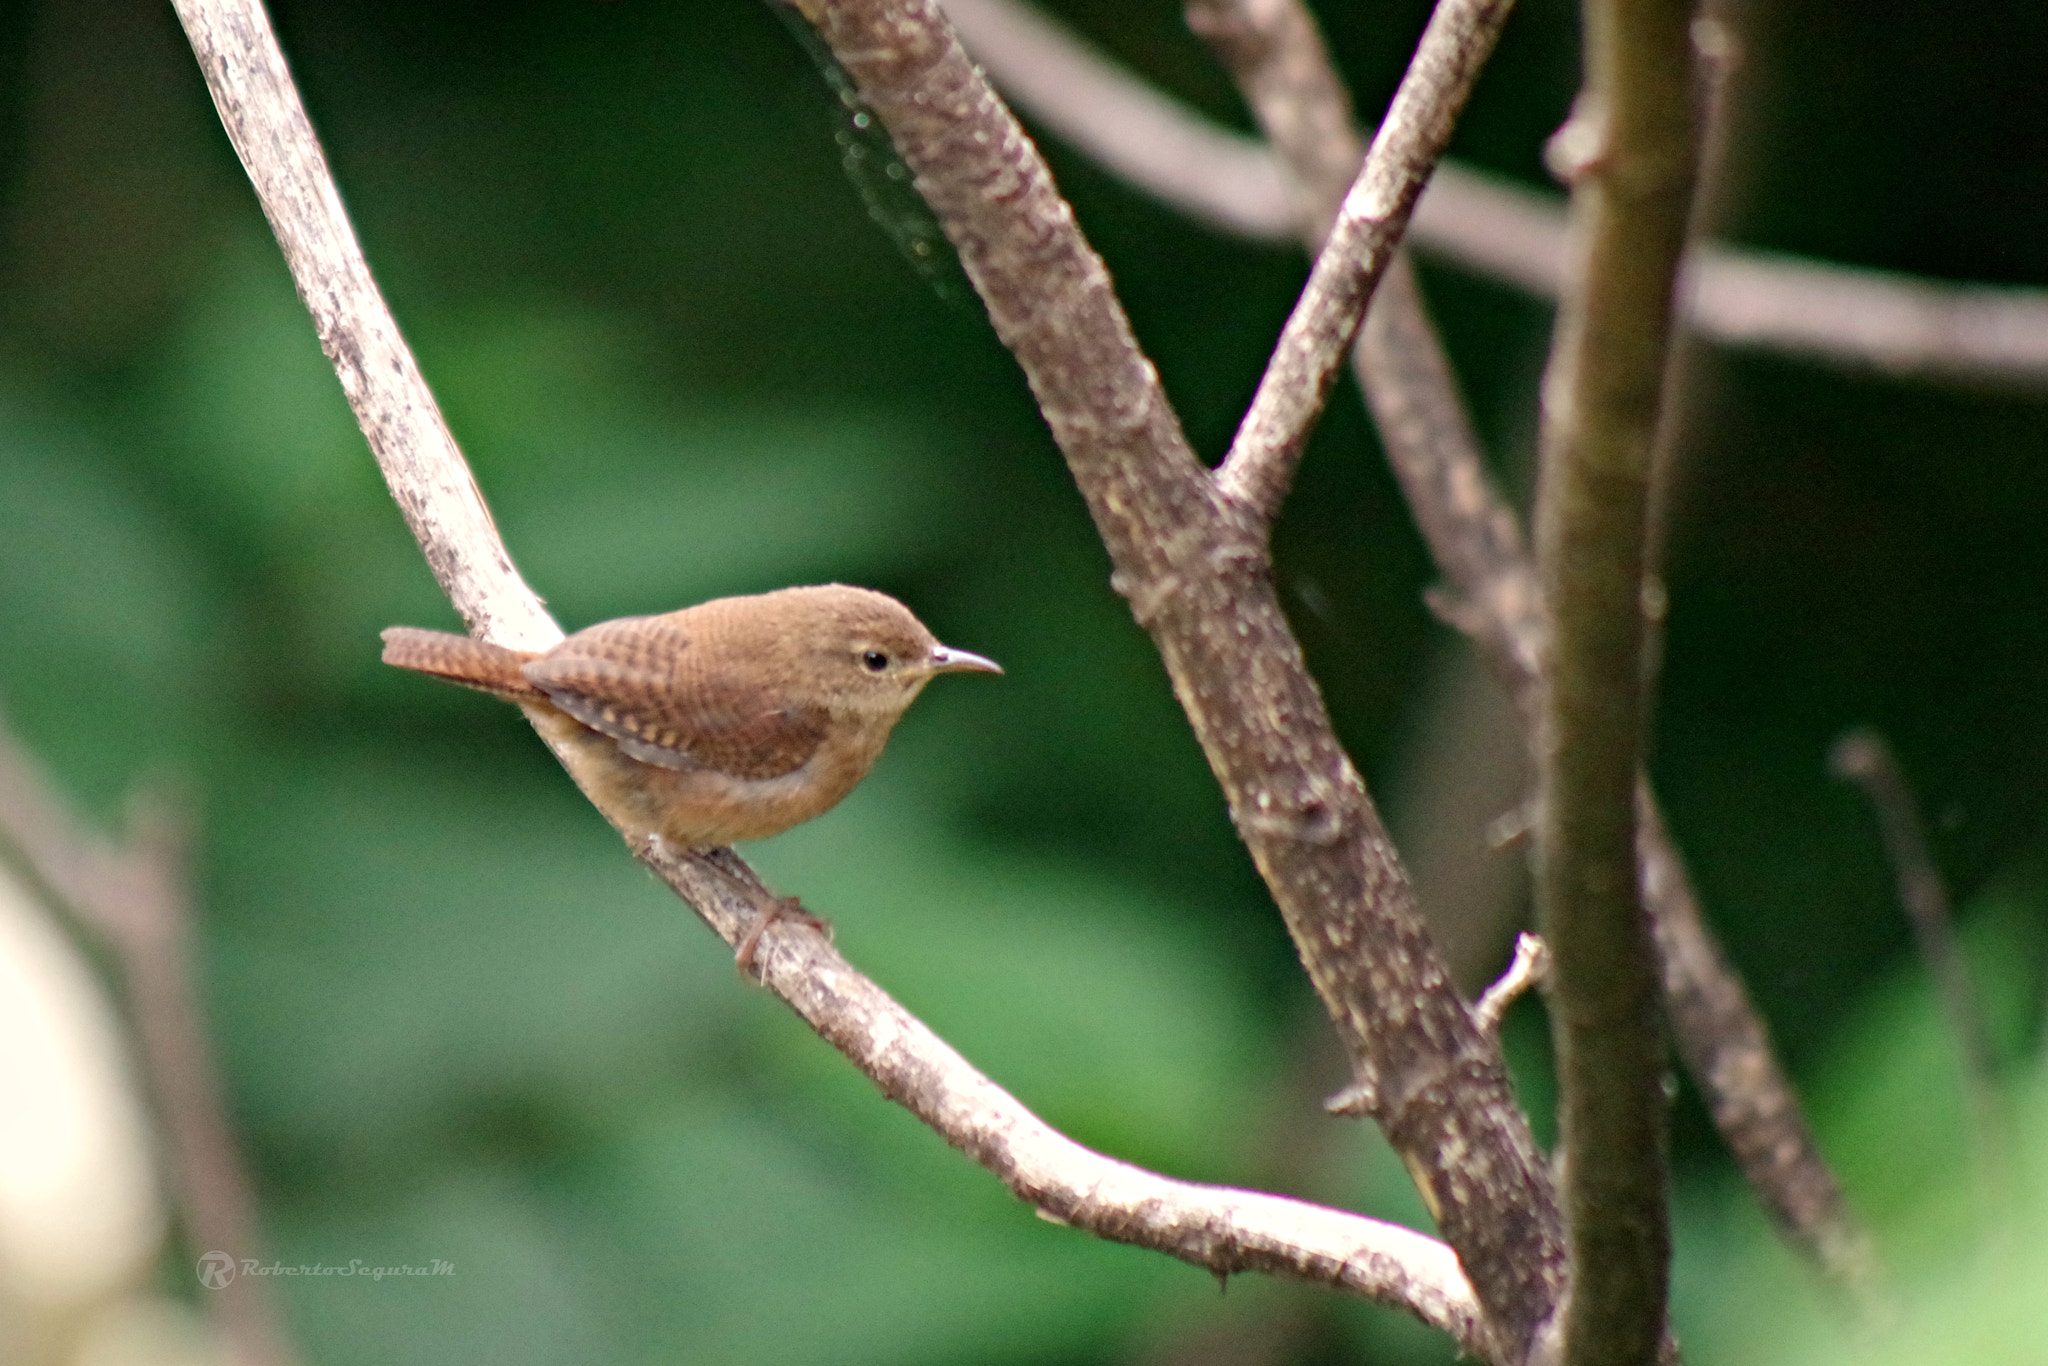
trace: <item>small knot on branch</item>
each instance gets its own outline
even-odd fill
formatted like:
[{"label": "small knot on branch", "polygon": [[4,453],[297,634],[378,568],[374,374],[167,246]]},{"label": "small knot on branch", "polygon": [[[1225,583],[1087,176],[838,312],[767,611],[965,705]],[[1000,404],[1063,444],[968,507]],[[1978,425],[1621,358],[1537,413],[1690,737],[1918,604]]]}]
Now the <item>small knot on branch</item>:
[{"label": "small knot on branch", "polygon": [[1214,0],[1192,0],[1185,8],[1185,21],[1190,31],[1208,43],[1227,64],[1236,70],[1256,67],[1265,61],[1273,46],[1270,38],[1242,7],[1218,3]]},{"label": "small knot on branch", "polygon": [[1209,551],[1207,556],[1209,567],[1219,578],[1247,570],[1263,575],[1270,571],[1271,563],[1270,547],[1265,537],[1241,533],[1229,537]]},{"label": "small knot on branch", "polygon": [[1243,803],[1233,802],[1231,812],[1234,824],[1247,839],[1258,837],[1283,839],[1323,847],[1342,839],[1350,825],[1349,808],[1342,791],[1330,784],[1312,777],[1308,792],[1282,799],[1270,790],[1259,790]]}]

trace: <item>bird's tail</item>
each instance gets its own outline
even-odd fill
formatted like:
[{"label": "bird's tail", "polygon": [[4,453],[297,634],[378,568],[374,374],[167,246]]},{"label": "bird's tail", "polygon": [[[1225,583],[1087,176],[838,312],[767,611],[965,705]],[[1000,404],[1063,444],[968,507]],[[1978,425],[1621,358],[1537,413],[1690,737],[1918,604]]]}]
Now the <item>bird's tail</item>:
[{"label": "bird's tail", "polygon": [[513,700],[545,700],[545,694],[525,678],[521,665],[536,657],[535,652],[519,651],[478,641],[462,635],[394,625],[383,632],[383,663],[423,673]]}]

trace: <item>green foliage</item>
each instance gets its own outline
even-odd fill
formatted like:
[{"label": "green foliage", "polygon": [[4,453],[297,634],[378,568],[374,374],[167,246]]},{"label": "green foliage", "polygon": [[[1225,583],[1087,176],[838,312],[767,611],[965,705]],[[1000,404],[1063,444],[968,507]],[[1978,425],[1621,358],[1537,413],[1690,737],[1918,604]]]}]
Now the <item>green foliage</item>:
[{"label": "green foliage", "polygon": [[2048,886],[2033,868],[1989,892],[1971,911],[1966,945],[2006,1068],[1991,1133],[1977,1133],[1959,1071],[1955,1037],[1917,963],[1903,968],[1859,1006],[1815,1099],[1814,1115],[1823,1143],[1876,1236],[1890,1275],[1877,1319],[1858,1321],[1790,1260],[1759,1220],[1728,1207],[1746,1198],[1738,1189],[1722,1191],[1723,1210],[1702,1217],[1720,1245],[1711,1256],[1681,1259],[1677,1314],[1691,1360],[1707,1363],[1770,1360],[1797,1364],[2022,1362],[2033,1358],[2041,1329],[2039,1288],[2048,1272],[2048,1253],[2037,1233],[2048,1213],[2048,1087],[2035,1054],[2044,938],[2048,940]]}]

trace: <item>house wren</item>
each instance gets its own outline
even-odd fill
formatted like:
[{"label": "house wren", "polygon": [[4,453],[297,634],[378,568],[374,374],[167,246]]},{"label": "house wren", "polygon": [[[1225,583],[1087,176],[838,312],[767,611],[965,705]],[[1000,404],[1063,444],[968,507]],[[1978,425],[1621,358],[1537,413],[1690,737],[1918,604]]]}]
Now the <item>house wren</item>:
[{"label": "house wren", "polygon": [[[442,632],[395,626],[384,631],[384,662],[496,694],[522,705],[586,793],[631,836],[660,835],[677,848],[697,849],[774,835],[830,810],[868,773],[901,715],[936,673],[1002,670],[983,656],[942,646],[904,605],[879,592],[833,584],[715,600],[664,615],[615,619],[578,631],[543,653],[517,651]],[[766,915],[742,948],[742,967],[764,924],[785,907]]]}]

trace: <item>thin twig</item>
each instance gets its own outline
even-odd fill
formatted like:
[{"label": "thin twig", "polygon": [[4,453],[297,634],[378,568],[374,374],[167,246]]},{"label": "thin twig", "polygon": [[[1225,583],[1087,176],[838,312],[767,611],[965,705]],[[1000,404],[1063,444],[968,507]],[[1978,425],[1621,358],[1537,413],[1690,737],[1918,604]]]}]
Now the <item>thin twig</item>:
[{"label": "thin twig", "polygon": [[1535,879],[1538,921],[1553,958],[1547,988],[1559,1083],[1564,1205],[1573,1279],[1561,1333],[1564,1366],[1652,1362],[1664,1334],[1669,1267],[1666,1059],[1656,948],[1640,899],[1635,792],[1645,714],[1645,573],[1650,475],[1698,152],[1689,5],[1681,0],[1585,0],[1584,84],[1572,116],[1552,141],[1552,152],[1573,187],[1574,285],[1562,298],[1544,394],[1536,516],[1538,570],[1550,623],[1535,751],[1538,803]]},{"label": "thin twig", "polygon": [[[1320,252],[1364,158],[1365,148],[1357,133],[1353,105],[1315,21],[1304,4],[1291,3],[1262,4],[1243,0],[1190,0],[1186,7],[1187,24],[1219,55],[1253,112],[1297,208],[1285,234],[1310,243],[1311,255]],[[1006,0],[997,0],[990,8],[1011,9]],[[1249,139],[1239,139],[1246,148],[1259,146]]]},{"label": "thin twig", "polygon": [[[2006,385],[2034,391],[2048,385],[2048,289],[1945,282],[1718,243],[1701,243],[1687,260],[1684,314],[1688,327],[1717,343],[1758,348],[1908,378]],[[947,8],[980,61],[1033,118],[1141,190],[1204,222],[1256,240],[1280,242],[1300,237],[1303,195],[1266,146],[1215,124],[1121,68],[1061,26],[1016,0],[949,0]],[[1455,162],[1445,162],[1415,210],[1411,236],[1418,250],[1543,297],[1556,299],[1564,281],[1566,218],[1555,197]]]},{"label": "thin twig", "polygon": [[1474,1004],[1474,1013],[1482,1028],[1495,1032],[1508,1008],[1531,987],[1541,983],[1548,971],[1549,960],[1547,948],[1539,936],[1524,932],[1517,937],[1510,965],[1500,978],[1489,986]]},{"label": "thin twig", "polygon": [[[891,1096],[1049,1215],[1105,1236],[1162,1251],[1223,1274],[1255,1268],[1327,1282],[1401,1308],[1452,1334],[1465,1351],[1496,1361],[1491,1331],[1450,1249],[1391,1226],[1273,1197],[1168,1181],[1087,1152],[1054,1134],[890,1000],[806,928],[779,924],[765,937],[757,960],[763,981]],[[432,566],[479,636],[505,644],[543,642],[560,633],[514,572],[454,443],[434,436],[439,418],[374,289],[263,13],[254,0],[180,0],[179,11],[217,105],[353,400],[367,437]],[[654,840],[635,850],[727,943],[738,943],[753,914],[752,875],[737,855],[683,856]],[[1457,1055],[1431,1088],[1412,1087],[1399,1113],[1426,1143],[1444,1132],[1431,1118],[1438,1089],[1477,1071],[1479,1092],[1513,1110],[1498,1061]],[[365,335],[381,337],[402,356],[389,367],[406,387],[391,396],[349,379]],[[1153,422],[1176,432],[1161,399],[1158,408],[1127,413],[1122,435]],[[911,38],[944,31],[927,11]],[[1190,455],[1188,491],[1207,489]],[[1123,357],[1079,356],[1078,371]],[[1090,412],[1063,410],[1063,423],[1087,422]],[[1049,332],[1066,338],[1065,319],[1051,318]],[[1488,1152],[1483,1121],[1470,1142]],[[1503,1183],[1474,1180],[1493,1199]],[[1054,251],[1043,266],[1065,264]]]},{"label": "thin twig", "polygon": [[[118,966],[133,1031],[165,1131],[168,1173],[194,1254],[226,1254],[237,1265],[259,1252],[252,1186],[227,1112],[197,991],[191,940],[193,919],[182,854],[185,843],[163,812],[145,812],[119,845],[92,829],[64,803],[50,779],[0,720],[0,838],[59,907],[111,951]],[[235,1360],[255,1366],[291,1366],[296,1359],[264,1277],[233,1276],[205,1294],[206,1309]]]},{"label": "thin twig", "polygon": [[1649,785],[1638,775],[1640,875],[1646,904],[1659,908],[1652,920],[1665,970],[1666,1004],[1677,1046],[1723,1137],[1783,1236],[1805,1253],[1867,1309],[1876,1308],[1882,1274],[1875,1246],[1819,1151],[1799,1101],[1776,1058],[1768,1032],[1743,983],[1701,915],[1696,894]]},{"label": "thin twig", "polygon": [[805,11],[887,130],[985,302],[998,335],[1018,358],[1116,566],[1111,582],[1153,638],[1254,861],[1268,885],[1392,1145],[1402,1154],[1501,1335],[1503,1355],[1520,1357],[1557,1302],[1559,1242],[1547,1176],[1510,1089],[1496,1043],[1479,1033],[1416,913],[1412,891],[1357,772],[1343,751],[1272,588],[1264,520],[1220,493],[1195,459],[1096,257],[1036,151],[958,44],[932,0],[820,0]]},{"label": "thin twig", "polygon": [[1955,937],[1948,887],[1934,860],[1914,795],[1883,735],[1871,728],[1855,728],[1840,737],[1830,751],[1830,767],[1838,777],[1857,786],[1873,809],[1920,954],[1934,983],[1958,1053],[1963,1087],[1968,1099],[1980,1165],[1991,1188],[2000,1189],[2004,1164],[1996,1058],[1976,981]]},{"label": "thin twig", "polygon": [[[1307,437],[1364,318],[1373,290],[1392,259],[1415,202],[1442,152],[1512,6],[1512,0],[1439,0],[1386,116],[1344,201],[1217,478],[1223,495],[1241,500],[1270,522],[1284,498]],[[1348,126],[1348,110],[1314,124]]]},{"label": "thin twig", "polygon": [[[1354,368],[1419,527],[1450,587],[1429,595],[1433,607],[1476,641],[1532,726],[1537,716],[1544,624],[1541,593],[1518,518],[1487,469],[1442,348],[1410,269],[1399,255],[1376,294],[1354,353]],[[1722,1134],[1785,1237],[1866,1301],[1875,1293],[1875,1252],[1816,1145],[1799,1101],[1773,1054],[1765,1025],[1709,927],[1645,778],[1639,777],[1641,882],[1659,944],[1667,1006],[1681,1052]],[[1362,145],[1353,133],[1333,149],[1309,141],[1326,137],[1350,103],[1310,17],[1298,3],[1201,0],[1190,19],[1230,66],[1262,128],[1316,203],[1333,213]],[[1513,834],[1525,834],[1532,816],[1519,812]],[[1311,247],[1321,238],[1305,228]]]}]

